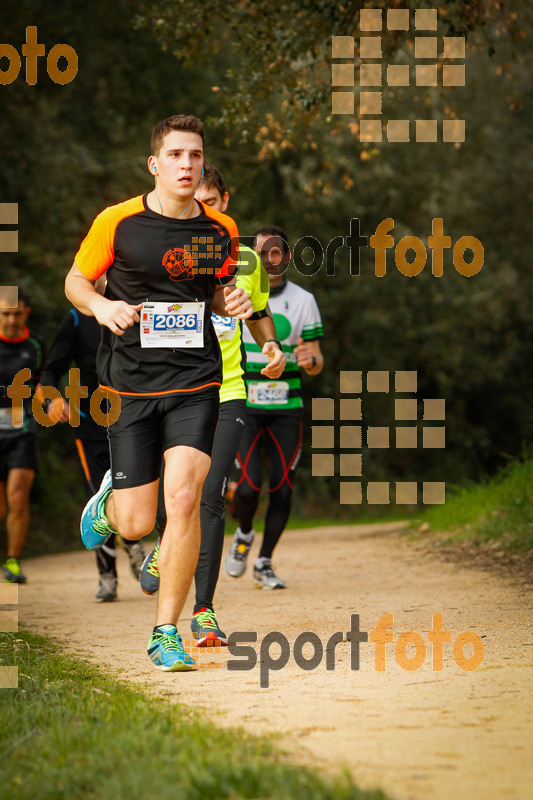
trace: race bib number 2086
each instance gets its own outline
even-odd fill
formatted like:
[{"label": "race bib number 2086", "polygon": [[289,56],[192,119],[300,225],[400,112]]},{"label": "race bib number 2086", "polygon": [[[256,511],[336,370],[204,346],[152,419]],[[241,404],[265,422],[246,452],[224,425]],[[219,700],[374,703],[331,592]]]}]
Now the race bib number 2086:
[{"label": "race bib number 2086", "polygon": [[140,330],[141,348],[159,348],[164,347],[173,348],[204,347],[203,329],[205,302],[174,303],[157,302],[155,303],[144,303],[141,312]]}]

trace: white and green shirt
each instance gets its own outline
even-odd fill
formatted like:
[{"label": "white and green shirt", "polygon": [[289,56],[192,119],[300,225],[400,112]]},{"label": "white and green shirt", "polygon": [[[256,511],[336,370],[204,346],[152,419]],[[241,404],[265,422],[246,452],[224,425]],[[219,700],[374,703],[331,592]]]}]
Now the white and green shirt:
[{"label": "white and green shirt", "polygon": [[270,294],[269,305],[272,312],[278,338],[281,342],[286,361],[285,369],[279,380],[271,380],[260,374],[261,369],[268,363],[268,359],[254,341],[247,329],[242,333],[246,354],[246,369],[245,376],[247,391],[247,406],[252,410],[286,412],[296,413],[303,408],[300,369],[297,364],[294,350],[300,337],[305,341],[316,340],[323,337],[323,329],[319,308],[313,295],[293,282],[288,281],[280,293]]}]

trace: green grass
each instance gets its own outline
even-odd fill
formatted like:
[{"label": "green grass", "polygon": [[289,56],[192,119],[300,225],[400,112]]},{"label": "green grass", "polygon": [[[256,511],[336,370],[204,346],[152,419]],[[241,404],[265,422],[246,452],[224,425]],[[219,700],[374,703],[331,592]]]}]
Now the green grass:
[{"label": "green grass", "polygon": [[[0,635],[0,663],[19,666],[19,689],[0,689],[1,720],[0,733],[0,783],[2,796],[15,800],[129,800],[153,798],[181,798],[188,800],[255,798],[302,798],[316,800],[385,800],[381,792],[361,792],[346,775],[336,780],[327,779],[311,769],[280,762],[280,754],[268,740],[252,738],[236,731],[223,731],[201,721],[197,713],[188,707],[170,705],[161,699],[150,697],[101,673],[91,664],[62,655],[58,645],[26,632]],[[174,675],[172,680],[185,685],[188,675]],[[231,678],[228,674],[228,692],[231,688]]]},{"label": "green grass", "polygon": [[533,459],[526,457],[520,461],[512,461],[494,477],[475,485],[447,488],[447,499],[445,504],[431,507],[418,521],[428,522],[432,529],[438,531],[450,531],[450,541],[470,541],[480,543],[496,540],[506,549],[517,552],[524,552],[533,549]]}]

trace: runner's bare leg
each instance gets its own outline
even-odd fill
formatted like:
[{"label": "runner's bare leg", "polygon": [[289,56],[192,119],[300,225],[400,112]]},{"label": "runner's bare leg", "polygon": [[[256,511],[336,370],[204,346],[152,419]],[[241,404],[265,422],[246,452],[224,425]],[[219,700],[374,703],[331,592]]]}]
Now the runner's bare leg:
[{"label": "runner's bare leg", "polygon": [[165,464],[164,487],[167,522],[158,557],[158,566],[160,578],[156,624],[176,624],[184,606],[193,578],[197,563],[200,544],[200,516],[199,511],[203,484],[208,473],[211,461],[210,457],[197,449],[186,446],[177,446],[165,451]]},{"label": "runner's bare leg", "polygon": [[30,512],[29,503],[31,487],[35,476],[35,471],[31,469],[15,468],[9,471],[7,480],[6,493],[8,511],[6,521],[8,544],[7,555],[18,558],[21,556],[30,521]]},{"label": "runner's bare leg", "polygon": [[154,525],[157,506],[159,479],[150,483],[135,487],[113,490],[106,500],[105,511],[107,518],[114,529],[127,539],[134,540],[140,539],[151,532]]}]

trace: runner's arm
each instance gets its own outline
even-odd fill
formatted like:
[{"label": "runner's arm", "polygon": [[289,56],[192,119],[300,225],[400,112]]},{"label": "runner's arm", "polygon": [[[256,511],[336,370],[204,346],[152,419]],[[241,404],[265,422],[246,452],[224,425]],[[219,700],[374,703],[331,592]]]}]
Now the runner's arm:
[{"label": "runner's arm", "polygon": [[41,375],[41,384],[46,385],[57,386],[62,376],[67,370],[74,356],[74,349],[76,338],[74,323],[74,311],[69,311],[63,319],[58,329],[51,346],[45,362]]},{"label": "runner's arm", "polygon": [[222,316],[233,316],[242,319],[248,318],[253,312],[253,307],[249,295],[241,288],[232,286],[217,286],[211,305],[211,310],[216,314]]},{"label": "runner's arm", "polygon": [[70,301],[79,311],[88,316],[94,316],[100,324],[104,325],[117,335],[122,335],[127,328],[140,321],[138,312],[143,304],[131,305],[123,301],[112,301],[102,296],[95,287],[95,282],[86,277],[75,261],[65,279],[65,294]]},{"label": "runner's arm", "polygon": [[[50,386],[57,387],[63,374],[65,373],[73,359],[76,340],[74,317],[75,311],[71,310],[65,315],[55,336],[41,374],[41,381],[36,388],[36,395],[39,400],[44,403],[45,399],[41,386]],[[69,421],[69,402],[63,399],[56,401],[56,408],[55,415],[60,412],[59,423],[65,423]],[[47,405],[48,409],[55,404],[51,400]]]},{"label": "runner's arm", "polygon": [[318,339],[303,342],[305,341],[300,337],[294,352],[296,356],[298,366],[302,367],[310,375],[318,375],[322,370],[324,366],[324,359],[320,348],[320,344]]},{"label": "runner's arm", "polygon": [[262,353],[267,355],[270,360],[268,364],[261,370],[261,374],[273,379],[279,378],[285,369],[285,358],[281,349],[277,343],[277,336],[275,327],[268,304],[265,310],[267,315],[256,320],[247,320],[246,323],[255,341],[262,349]]}]

